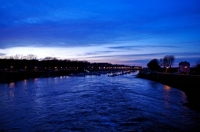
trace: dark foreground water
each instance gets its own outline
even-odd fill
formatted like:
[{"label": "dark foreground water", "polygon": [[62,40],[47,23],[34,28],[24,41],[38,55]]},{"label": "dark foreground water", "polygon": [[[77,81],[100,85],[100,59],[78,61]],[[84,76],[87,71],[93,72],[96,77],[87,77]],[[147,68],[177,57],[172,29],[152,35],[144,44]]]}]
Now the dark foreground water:
[{"label": "dark foreground water", "polygon": [[72,77],[66,77],[44,78],[26,80],[15,83],[7,84],[0,84],[0,131],[62,131],[88,131],[86,132],[95,131],[156,131],[160,132],[167,131],[200,131],[200,114],[195,112],[182,105],[186,100],[186,96],[182,91],[154,82],[137,78],[132,75],[127,75],[112,77],[108,77],[104,75],[102,76]]}]

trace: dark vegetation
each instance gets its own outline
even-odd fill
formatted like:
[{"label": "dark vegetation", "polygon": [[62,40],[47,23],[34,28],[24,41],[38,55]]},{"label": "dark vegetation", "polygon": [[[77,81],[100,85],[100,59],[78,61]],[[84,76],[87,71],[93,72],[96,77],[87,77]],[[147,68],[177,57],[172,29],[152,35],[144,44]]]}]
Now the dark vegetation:
[{"label": "dark vegetation", "polygon": [[196,71],[195,70],[196,74],[200,75],[200,60],[199,60],[196,65],[195,67]]},{"label": "dark vegetation", "polygon": [[199,75],[200,73],[200,65],[199,63],[196,67],[197,71],[196,71]]},{"label": "dark vegetation", "polygon": [[200,86],[199,79],[200,81],[200,76],[196,75],[187,75],[179,74],[167,73],[155,72],[150,72],[143,70],[139,72],[138,77],[141,78],[147,79],[161,83],[165,85],[171,86],[172,87],[177,88],[183,91],[184,91],[187,96],[187,101],[189,101],[183,104],[187,106],[190,108],[199,112],[200,112],[200,88],[199,90]]},{"label": "dark vegetation", "polygon": [[[200,112],[200,89],[200,82],[199,84],[200,78],[200,59],[197,63],[195,67],[190,68],[190,73],[186,75],[187,74],[178,74],[177,72],[178,68],[173,68],[171,67],[174,61],[174,56],[170,55],[168,55],[159,61],[156,59],[151,60],[147,65],[149,69],[150,70],[145,70],[145,69],[139,72],[138,77],[148,79],[154,81],[177,88],[183,91],[184,91],[187,96],[187,101],[189,102],[184,103],[184,105],[190,108],[199,112]],[[161,68],[160,69],[158,65],[160,65]]]},{"label": "dark vegetation", "polygon": [[124,65],[120,65],[107,63],[91,63],[87,61],[68,60],[66,59],[64,60],[58,59],[54,57],[46,57],[42,60],[38,60],[36,56],[32,55],[23,56],[19,55],[15,55],[7,58],[0,59],[0,82],[9,82],[16,81],[24,79],[38,77],[59,76],[68,75],[72,74],[83,73],[87,71],[91,71],[110,70],[117,70],[121,69],[132,68],[132,67]]},{"label": "dark vegetation", "polygon": [[167,55],[165,56],[163,57],[165,58],[160,58],[160,60],[154,59],[150,61],[147,65],[149,69],[153,71],[166,72],[170,72],[171,68],[172,64],[173,65],[175,58],[173,55]]},{"label": "dark vegetation", "polygon": [[161,68],[159,64],[158,65],[158,60],[156,59],[154,59],[150,61],[147,65],[149,69],[153,71],[157,71]]}]

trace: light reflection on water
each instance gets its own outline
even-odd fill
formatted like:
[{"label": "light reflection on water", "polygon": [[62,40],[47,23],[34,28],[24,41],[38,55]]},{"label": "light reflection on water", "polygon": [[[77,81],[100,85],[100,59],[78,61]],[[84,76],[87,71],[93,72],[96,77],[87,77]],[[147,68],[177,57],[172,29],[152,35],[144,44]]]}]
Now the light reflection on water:
[{"label": "light reflection on water", "polygon": [[9,88],[14,88],[15,87],[15,83],[14,82],[10,82],[12,83],[9,83]]},{"label": "light reflection on water", "polygon": [[164,85],[164,90],[166,91],[170,91],[171,89],[171,87],[167,85]]},{"label": "light reflection on water", "polygon": [[15,83],[13,82],[11,83],[9,83],[8,86],[10,88],[9,91],[9,95],[11,101],[14,97],[16,95],[14,93]]},{"label": "light reflection on water", "polygon": [[9,91],[10,97],[11,101],[14,97],[14,91],[12,90]]},{"label": "light reflection on water", "polygon": [[0,131],[189,131],[200,130],[200,114],[193,111],[181,104],[187,100],[184,92],[178,90],[155,82],[142,79],[135,78],[131,75],[126,75],[114,77],[108,77],[104,75],[102,76],[72,77],[65,77],[43,78],[24,80],[16,83],[12,83],[8,85],[0,84]]},{"label": "light reflection on water", "polygon": [[34,79],[35,84],[38,80],[38,78],[34,78]]}]

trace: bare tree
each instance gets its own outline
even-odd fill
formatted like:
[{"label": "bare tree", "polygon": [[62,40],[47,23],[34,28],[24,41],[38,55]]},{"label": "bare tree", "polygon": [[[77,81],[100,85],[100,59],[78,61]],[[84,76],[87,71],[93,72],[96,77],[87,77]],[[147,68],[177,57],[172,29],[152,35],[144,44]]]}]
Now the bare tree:
[{"label": "bare tree", "polygon": [[28,58],[26,59],[32,60],[36,60],[37,58],[37,56],[32,54],[28,54],[26,57]]},{"label": "bare tree", "polygon": [[163,58],[160,58],[159,62],[158,60],[158,64],[161,66],[159,67],[164,67],[164,62]]},{"label": "bare tree", "polygon": [[14,57],[13,56],[9,56],[9,59],[14,59]]},{"label": "bare tree", "polygon": [[170,69],[173,64],[174,64],[175,58],[172,54],[170,57]]},{"label": "bare tree", "polygon": [[55,57],[54,56],[52,60],[57,60],[59,59]]},{"label": "bare tree", "polygon": [[14,59],[18,60],[23,59],[23,55],[19,54],[17,54],[13,56],[13,60]]},{"label": "bare tree", "polygon": [[166,55],[166,57],[165,55],[163,59],[162,57],[159,61],[159,65],[164,68],[166,69],[165,72],[167,72],[167,68],[168,69],[169,67],[170,69],[173,64],[175,59],[174,55]]},{"label": "bare tree", "polygon": [[170,68],[171,68],[172,64],[173,65],[175,58],[173,55],[167,55],[164,57],[164,61],[165,65],[166,66]]},{"label": "bare tree", "polygon": [[42,60],[59,60],[55,57],[46,57]]}]

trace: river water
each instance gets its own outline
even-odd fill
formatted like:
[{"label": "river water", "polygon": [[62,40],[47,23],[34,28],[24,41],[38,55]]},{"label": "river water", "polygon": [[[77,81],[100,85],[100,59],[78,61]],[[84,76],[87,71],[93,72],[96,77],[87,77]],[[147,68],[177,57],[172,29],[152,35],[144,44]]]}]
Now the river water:
[{"label": "river water", "polygon": [[31,79],[8,84],[0,84],[0,131],[53,131],[57,132],[74,131],[156,131],[200,131],[200,114],[184,106],[183,103],[186,102],[186,97],[185,93],[177,89],[151,81],[137,78],[136,79],[132,73],[128,75],[126,75],[111,77],[107,77],[107,75],[97,76],[75,77],[70,77],[64,76],[60,77]]}]

